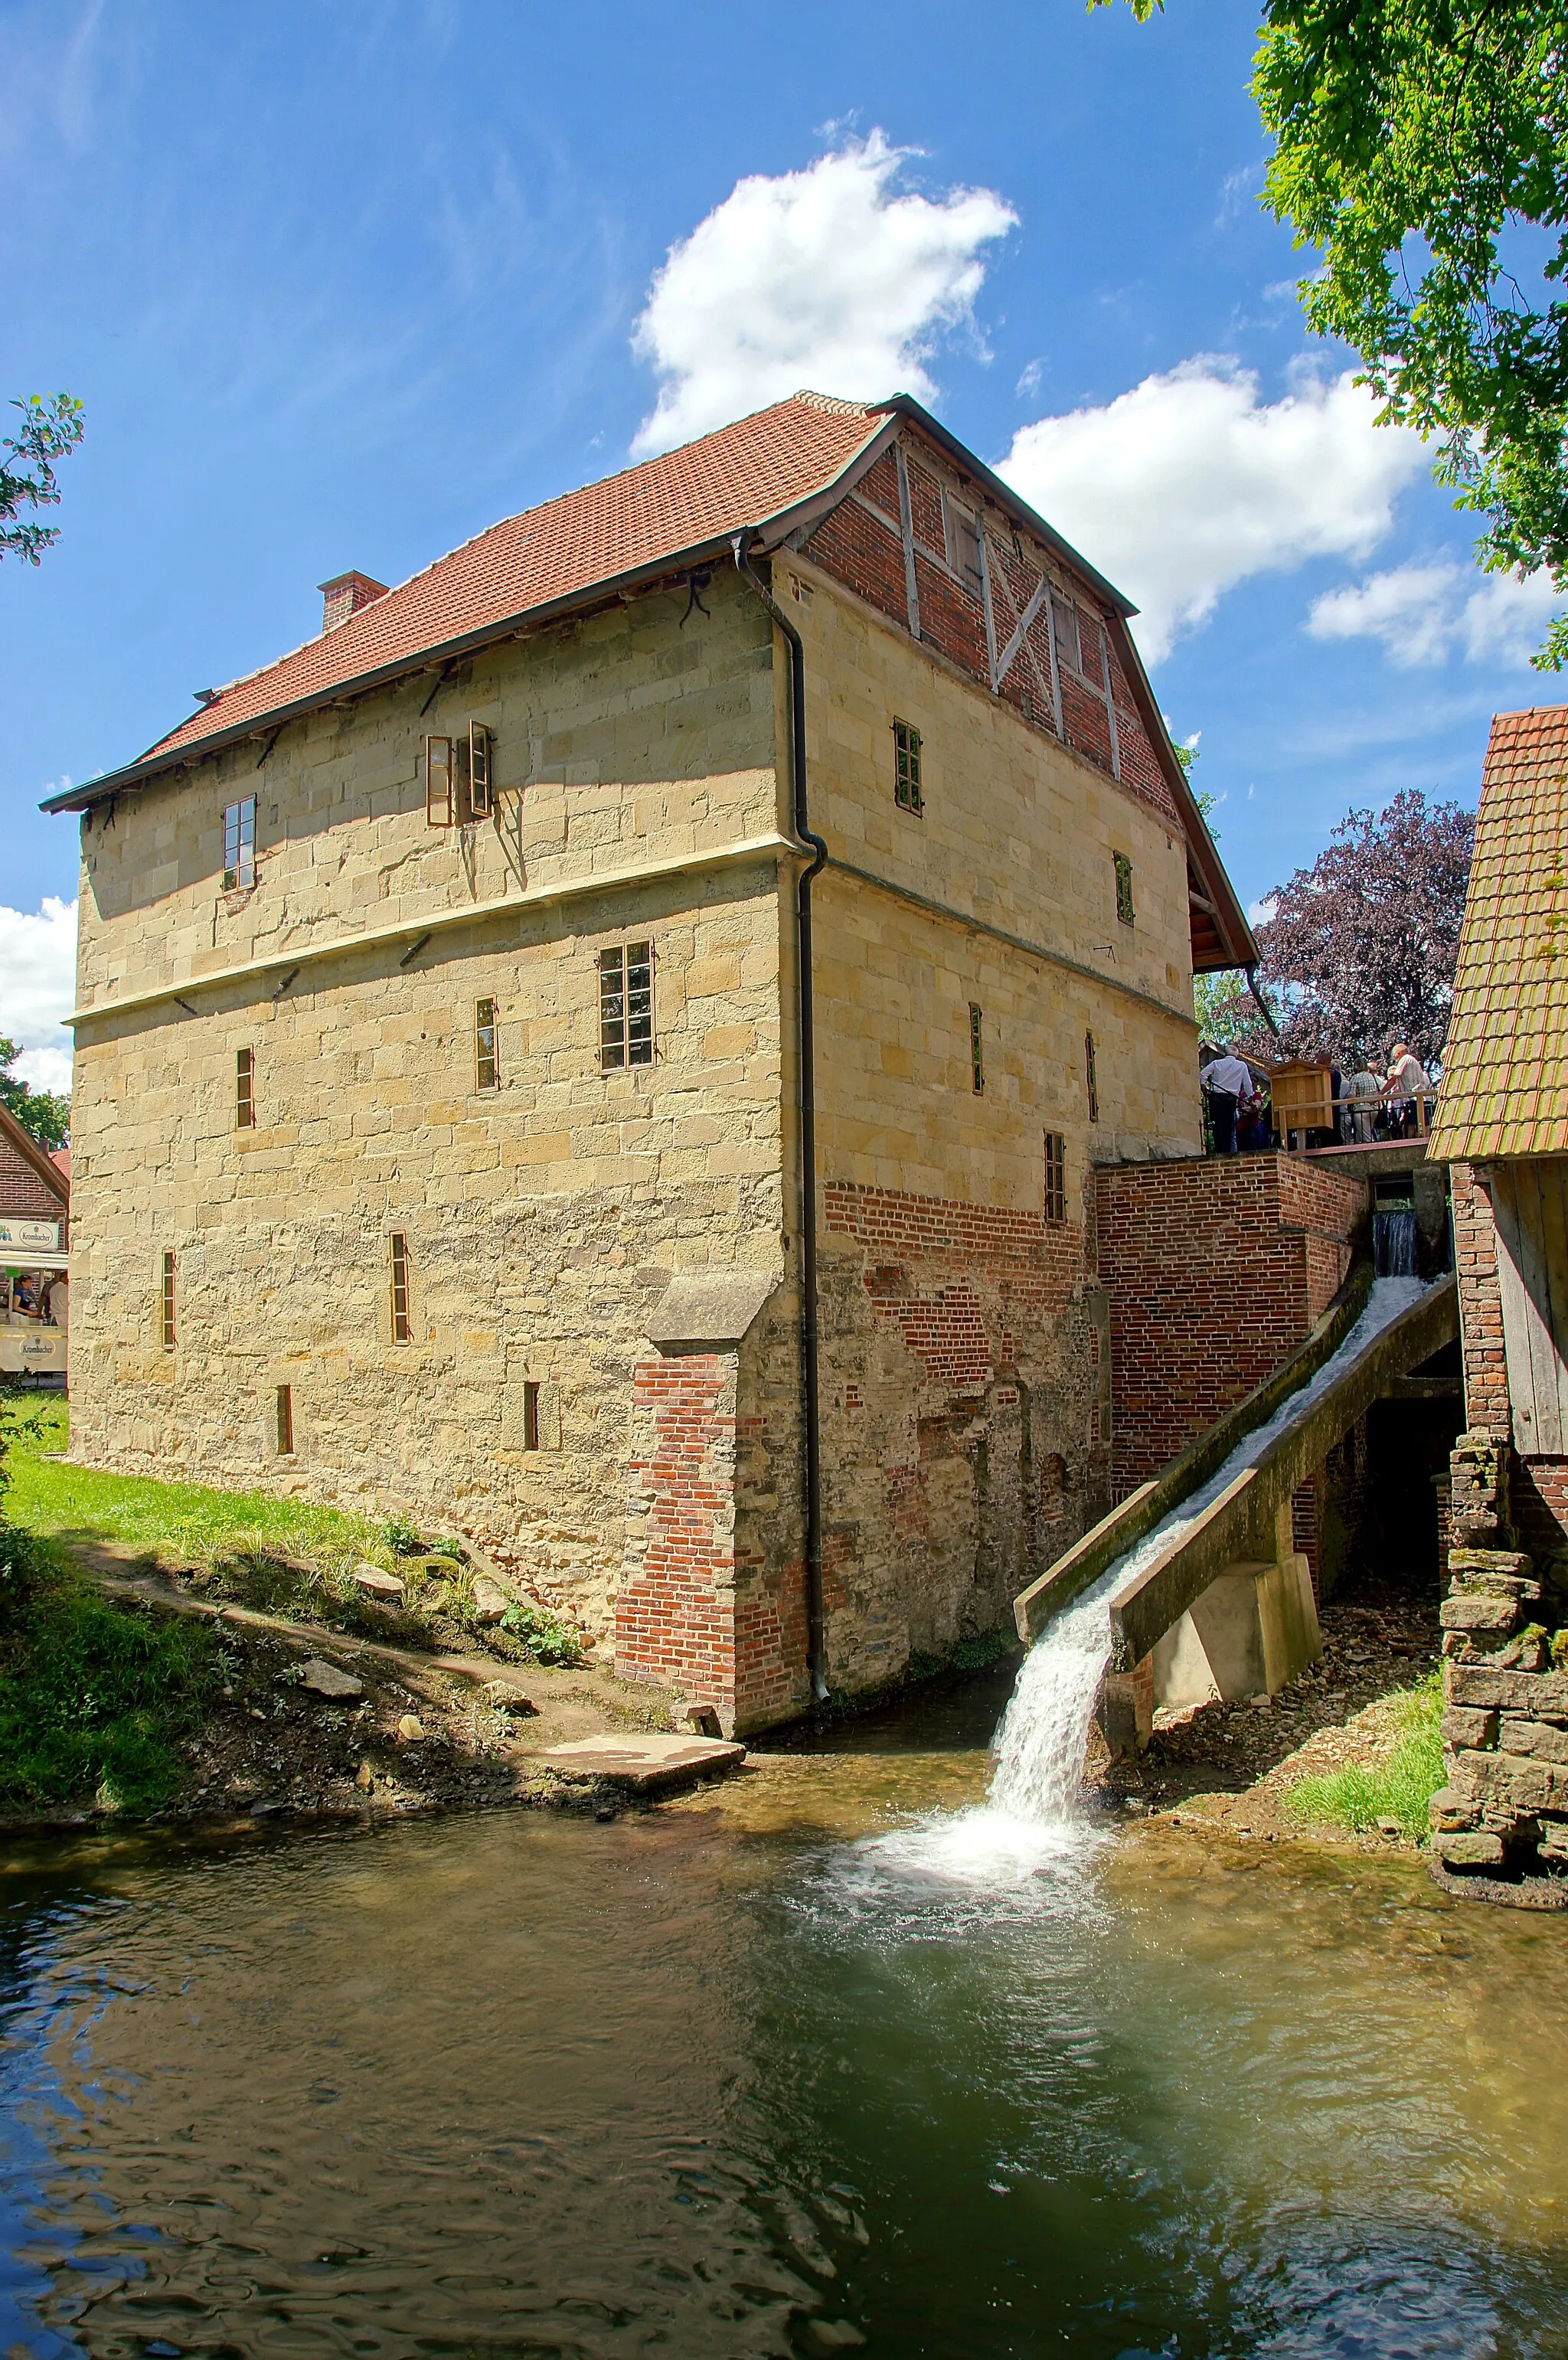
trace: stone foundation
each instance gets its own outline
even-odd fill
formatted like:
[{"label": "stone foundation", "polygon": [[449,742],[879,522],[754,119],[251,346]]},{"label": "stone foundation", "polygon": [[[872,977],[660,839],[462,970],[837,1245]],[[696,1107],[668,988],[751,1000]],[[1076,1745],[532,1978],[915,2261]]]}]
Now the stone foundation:
[{"label": "stone foundation", "polygon": [[1494,1433],[1462,1434],[1453,1454],[1448,1596],[1443,1607],[1445,1709],[1443,1726],[1448,1782],[1432,1800],[1432,1857],[1450,1875],[1511,1879],[1568,1873],[1568,1616],[1555,1560],[1544,1567],[1519,1546],[1509,1515],[1510,1448]]}]

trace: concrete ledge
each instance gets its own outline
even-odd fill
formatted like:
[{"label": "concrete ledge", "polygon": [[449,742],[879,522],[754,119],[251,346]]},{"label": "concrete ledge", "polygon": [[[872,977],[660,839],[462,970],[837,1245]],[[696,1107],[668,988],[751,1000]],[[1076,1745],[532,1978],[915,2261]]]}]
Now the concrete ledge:
[{"label": "concrete ledge", "polygon": [[736,1769],[746,1756],[745,1744],[693,1736],[646,1732],[636,1736],[605,1735],[570,1741],[538,1756],[541,1765],[574,1781],[607,1781],[640,1793],[670,1792]]}]

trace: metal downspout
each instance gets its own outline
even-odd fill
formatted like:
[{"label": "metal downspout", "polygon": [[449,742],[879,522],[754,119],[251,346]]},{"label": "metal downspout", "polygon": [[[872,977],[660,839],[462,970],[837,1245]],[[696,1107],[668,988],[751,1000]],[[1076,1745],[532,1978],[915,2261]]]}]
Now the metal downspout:
[{"label": "metal downspout", "polygon": [[808,1663],[814,1695],[820,1702],[828,1696],[822,1553],[821,1475],[816,1176],[811,885],[828,858],[827,846],[808,825],[803,645],[799,633],[751,565],[746,553],[747,531],[734,535],[731,545],[737,572],[766,609],[789,647],[790,675],[790,759],[794,828],[803,847],[810,847],[814,857],[798,879],[796,901],[800,1056],[799,1112],[800,1152],[800,1199],[802,1307],[802,1387],[804,1406],[806,1523],[805,1541]]}]

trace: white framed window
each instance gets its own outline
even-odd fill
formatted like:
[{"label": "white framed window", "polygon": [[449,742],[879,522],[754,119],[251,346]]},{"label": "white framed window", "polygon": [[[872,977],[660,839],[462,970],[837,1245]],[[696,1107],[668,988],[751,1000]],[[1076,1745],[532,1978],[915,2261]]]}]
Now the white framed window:
[{"label": "white framed window", "polygon": [[225,807],[223,890],[249,890],[255,884],[256,798],[250,797]]},{"label": "white framed window", "polygon": [[637,941],[602,951],[599,956],[600,1062],[604,1071],[654,1063],[653,945],[648,941]]}]

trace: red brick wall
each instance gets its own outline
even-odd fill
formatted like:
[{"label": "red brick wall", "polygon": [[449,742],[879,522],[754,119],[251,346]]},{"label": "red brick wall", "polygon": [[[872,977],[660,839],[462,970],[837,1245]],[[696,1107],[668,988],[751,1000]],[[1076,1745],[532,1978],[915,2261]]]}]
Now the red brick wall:
[{"label": "red brick wall", "polygon": [[735,1360],[733,1355],[691,1354],[640,1363],[634,1372],[630,1523],[642,1524],[640,1544],[632,1544],[615,1609],[615,1666],[621,1677],[677,1689],[690,1701],[713,1704],[728,1727],[733,1726],[735,1699]]},{"label": "red brick wall", "polygon": [[[886,453],[858,488],[823,520],[804,548],[807,556],[901,628],[909,628],[907,581],[894,460]],[[905,441],[914,541],[921,639],[988,687],[989,661],[981,596],[946,566],[941,489],[944,463],[910,435]],[[1101,634],[1109,614],[1085,584],[1069,577],[1053,555],[1048,569],[1083,610],[1083,681],[1061,672],[1063,740],[1102,770],[1113,770],[1113,751],[1106,707],[1094,687],[1104,687],[1105,646]],[[987,520],[995,629],[999,650],[1006,646],[1048,562],[1044,551],[1015,533],[1011,519],[988,504],[977,486],[947,475],[952,488]],[[1113,651],[1110,665],[1121,783],[1176,824],[1175,805],[1159,756],[1138,716],[1118,659]],[[1033,623],[999,693],[1029,721],[1052,731],[1049,604]]]},{"label": "red brick wall", "polygon": [[43,1219],[64,1220],[65,1207],[59,1194],[51,1188],[8,1137],[0,1131],[0,1213]]},{"label": "red brick wall", "polygon": [[1351,1236],[1366,1212],[1365,1185],[1279,1153],[1103,1167],[1097,1173],[1100,1275],[1109,1296],[1113,1431],[1112,1486],[1118,1496],[1151,1476],[1273,1371],[1307,1334],[1349,1271]]},{"label": "red brick wall", "polygon": [[1467,1430],[1508,1436],[1511,1432],[1495,1229],[1490,1203],[1469,1164],[1454,1163],[1450,1171],[1455,1258],[1463,1348]]}]

